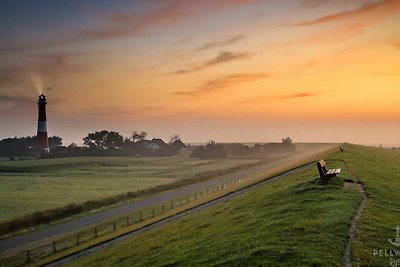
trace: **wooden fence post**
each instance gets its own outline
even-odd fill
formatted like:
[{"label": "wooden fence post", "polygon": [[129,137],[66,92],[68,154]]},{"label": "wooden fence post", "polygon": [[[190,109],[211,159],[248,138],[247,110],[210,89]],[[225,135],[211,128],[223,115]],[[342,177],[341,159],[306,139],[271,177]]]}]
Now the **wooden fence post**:
[{"label": "wooden fence post", "polygon": [[27,250],[26,253],[26,261],[27,263],[30,262],[30,250]]},{"label": "wooden fence post", "polygon": [[140,216],[139,221],[142,221],[143,217],[141,216],[143,215],[142,212],[140,212]]},{"label": "wooden fence post", "polygon": [[154,217],[155,211],[154,207],[152,210],[152,217]]},{"label": "wooden fence post", "polygon": [[195,193],[195,201],[197,198],[197,193]]},{"label": "wooden fence post", "polygon": [[163,205],[162,205],[162,212],[166,211],[165,210],[165,206]]},{"label": "wooden fence post", "polygon": [[56,242],[54,241],[52,242],[53,248],[53,253],[57,252],[56,251]]},{"label": "wooden fence post", "polygon": [[117,230],[116,229],[116,222],[114,220],[113,225],[113,231]]},{"label": "wooden fence post", "polygon": [[79,245],[80,241],[80,233],[77,234],[76,245]]},{"label": "wooden fence post", "polygon": [[95,236],[96,238],[97,236],[97,228],[96,226],[94,230]]}]

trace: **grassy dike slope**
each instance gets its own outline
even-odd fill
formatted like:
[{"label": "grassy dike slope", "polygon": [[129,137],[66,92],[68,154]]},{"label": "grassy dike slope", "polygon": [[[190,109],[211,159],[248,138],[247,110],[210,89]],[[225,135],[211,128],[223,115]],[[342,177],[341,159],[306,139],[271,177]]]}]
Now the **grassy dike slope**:
[{"label": "grassy dike slope", "polygon": [[[350,168],[359,176],[359,180],[363,183],[368,199],[368,203],[358,224],[355,236],[356,240],[353,244],[353,266],[389,266],[390,257],[386,257],[374,256],[374,250],[400,250],[400,248],[394,246],[388,242],[389,238],[393,241],[396,237],[395,229],[396,225],[400,225],[400,151],[396,150],[390,150],[357,146],[349,146],[347,150],[340,155],[343,159],[347,161]],[[391,258],[399,260],[400,256]]]},{"label": "grassy dike slope", "polygon": [[[342,187],[340,179],[335,180],[333,184],[325,186],[316,184],[317,172],[316,167],[310,167],[267,185],[246,193],[230,201],[220,204],[135,237],[106,250],[95,253],[77,261],[71,262],[69,266],[165,266],[186,265],[201,266],[207,265],[222,266],[252,266],[256,265],[275,266],[343,266],[343,253],[347,240],[347,234],[352,217],[361,201],[360,192]],[[341,162],[331,162],[330,166],[345,168]],[[349,178],[350,174],[344,169],[342,177]],[[335,154],[331,157],[338,158],[342,154]]]}]

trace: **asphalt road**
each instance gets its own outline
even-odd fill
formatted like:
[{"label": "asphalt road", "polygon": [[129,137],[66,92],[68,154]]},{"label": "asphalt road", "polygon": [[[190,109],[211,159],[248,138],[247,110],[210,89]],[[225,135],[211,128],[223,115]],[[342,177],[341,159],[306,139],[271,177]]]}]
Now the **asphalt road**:
[{"label": "asphalt road", "polygon": [[42,229],[6,239],[0,241],[0,253],[2,254],[19,247],[48,238],[52,237],[82,228],[98,222],[111,220],[112,218],[122,216],[127,213],[131,213],[138,210],[187,195],[215,186],[235,180],[247,175],[261,171],[267,171],[276,168],[284,167],[290,165],[299,160],[321,153],[331,148],[336,145],[318,145],[308,149],[304,148],[303,150],[290,155],[284,158],[251,168],[240,170],[236,172],[216,178],[204,181],[198,183],[173,190],[153,195],[138,201],[124,205],[101,211],[68,221],[60,224],[47,227]]}]

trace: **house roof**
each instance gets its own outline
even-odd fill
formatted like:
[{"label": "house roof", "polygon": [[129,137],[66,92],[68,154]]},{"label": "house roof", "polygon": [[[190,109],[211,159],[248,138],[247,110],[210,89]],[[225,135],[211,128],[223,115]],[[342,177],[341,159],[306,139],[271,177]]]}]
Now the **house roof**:
[{"label": "house roof", "polygon": [[172,146],[176,147],[180,149],[186,148],[186,145],[180,140],[182,139],[177,139],[179,140],[175,140],[172,144]]},{"label": "house roof", "polygon": [[154,138],[148,143],[152,143],[156,144],[160,147],[166,146],[167,145],[162,139],[156,138],[158,139]]}]

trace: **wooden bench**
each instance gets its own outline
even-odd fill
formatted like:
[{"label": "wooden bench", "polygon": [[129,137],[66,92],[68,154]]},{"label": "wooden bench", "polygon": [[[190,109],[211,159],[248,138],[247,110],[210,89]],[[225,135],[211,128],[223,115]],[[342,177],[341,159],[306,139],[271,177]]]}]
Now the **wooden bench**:
[{"label": "wooden bench", "polygon": [[327,182],[330,177],[334,177],[338,174],[340,174],[341,170],[342,169],[331,169],[327,170],[325,166],[326,166],[326,162],[323,160],[321,160],[317,162],[317,165],[320,177],[322,181],[323,182]]}]

